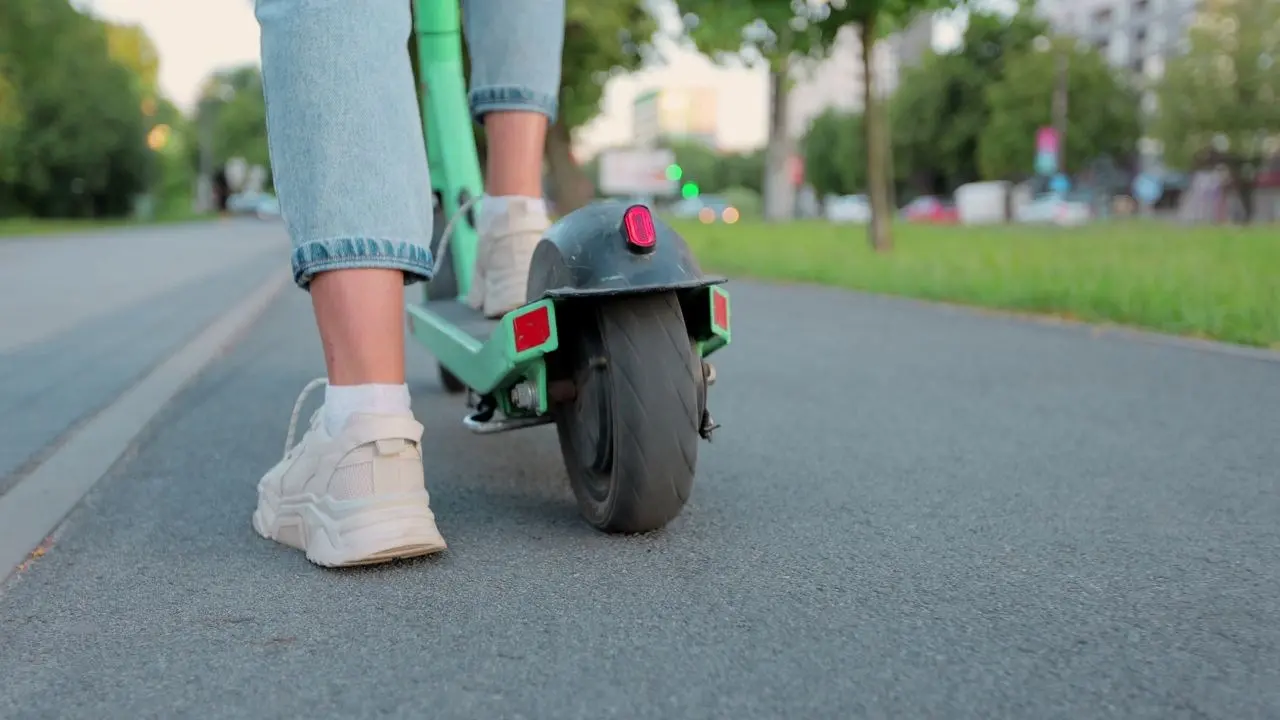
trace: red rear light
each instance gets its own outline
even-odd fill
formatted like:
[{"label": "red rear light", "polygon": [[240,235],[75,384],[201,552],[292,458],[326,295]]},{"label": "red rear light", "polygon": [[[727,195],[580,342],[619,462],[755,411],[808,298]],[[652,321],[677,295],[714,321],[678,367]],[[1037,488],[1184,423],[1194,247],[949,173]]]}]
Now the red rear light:
[{"label": "red rear light", "polygon": [[728,296],[724,293],[717,289],[713,289],[713,321],[716,327],[726,331],[730,330],[729,305]]},{"label": "red rear light", "polygon": [[656,242],[656,232],[652,217],[648,208],[642,205],[633,205],[624,212],[623,221],[623,229],[630,247],[639,252],[646,252],[652,250]]},{"label": "red rear light", "polygon": [[551,330],[549,309],[546,305],[542,305],[513,319],[513,328],[515,351],[519,353],[536,348],[546,343],[551,338]]}]

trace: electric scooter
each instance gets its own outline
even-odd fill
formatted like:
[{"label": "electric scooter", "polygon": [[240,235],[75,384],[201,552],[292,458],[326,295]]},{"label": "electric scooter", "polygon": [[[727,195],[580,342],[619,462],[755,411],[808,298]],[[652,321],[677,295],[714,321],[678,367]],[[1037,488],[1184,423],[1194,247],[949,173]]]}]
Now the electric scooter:
[{"label": "electric scooter", "polygon": [[426,287],[424,302],[407,306],[408,330],[438,360],[440,382],[450,393],[465,394],[469,411],[462,422],[475,433],[490,434],[554,423],[571,486],[584,519],[601,531],[635,533],[661,528],[680,513],[691,492],[700,438],[709,440],[718,426],[707,409],[707,394],[717,375],[706,358],[730,343],[730,303],[724,278],[704,275],[683,238],[645,206],[603,200],[571,212],[552,225],[537,245],[528,278],[526,304],[498,319],[489,319],[466,303],[477,253],[476,204],[483,187],[471,116],[467,108],[458,4],[436,0],[414,0],[414,28],[421,83],[419,92],[435,202],[434,275]]}]

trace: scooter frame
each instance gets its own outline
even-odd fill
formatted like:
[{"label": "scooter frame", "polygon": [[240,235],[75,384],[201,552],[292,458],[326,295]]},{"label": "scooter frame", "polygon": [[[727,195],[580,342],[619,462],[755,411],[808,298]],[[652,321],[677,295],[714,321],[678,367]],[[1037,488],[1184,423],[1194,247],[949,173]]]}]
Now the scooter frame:
[{"label": "scooter frame", "polygon": [[[448,256],[445,262],[437,262],[438,273],[427,286],[425,303],[407,305],[408,332],[434,355],[442,368],[442,378],[463,385],[478,403],[467,423],[477,433],[497,432],[550,422],[548,381],[545,357],[559,348],[555,292],[548,292],[476,331],[476,313],[462,302],[470,290],[478,245],[474,202],[484,191],[471,114],[468,109],[459,5],[449,0],[412,0],[414,36],[418,55],[419,97],[438,224],[444,220],[450,226],[444,249]],[[697,353],[704,358],[729,344],[731,338],[729,295],[715,279],[687,284],[686,317]],[[583,290],[565,288],[558,298],[627,293],[611,289]],[[703,437],[708,438],[715,423],[704,417]],[[707,385],[714,383],[714,370],[704,362]],[[452,302],[442,303],[441,290],[451,295]]]}]

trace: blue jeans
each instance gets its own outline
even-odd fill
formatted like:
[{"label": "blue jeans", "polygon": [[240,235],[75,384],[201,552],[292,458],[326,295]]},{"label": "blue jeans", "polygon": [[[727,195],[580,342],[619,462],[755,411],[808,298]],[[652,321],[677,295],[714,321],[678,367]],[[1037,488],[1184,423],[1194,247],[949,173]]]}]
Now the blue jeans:
[{"label": "blue jeans", "polygon": [[[296,283],[305,290],[314,274],[335,269],[382,268],[402,270],[408,283],[431,278],[432,203],[425,146],[407,49],[411,30],[410,0],[256,0],[256,15],[261,27],[261,54],[273,181],[292,243],[292,267]],[[564,0],[462,0],[462,15],[471,58],[469,104],[476,120],[495,110],[537,111],[554,120],[564,31]]]}]

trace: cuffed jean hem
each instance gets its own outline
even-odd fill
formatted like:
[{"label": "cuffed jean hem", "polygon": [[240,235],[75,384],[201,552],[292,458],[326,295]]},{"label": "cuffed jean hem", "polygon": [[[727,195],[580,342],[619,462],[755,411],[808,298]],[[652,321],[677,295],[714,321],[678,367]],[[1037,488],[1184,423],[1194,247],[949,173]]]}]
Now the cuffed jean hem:
[{"label": "cuffed jean hem", "polygon": [[418,243],[374,238],[341,238],[306,242],[294,249],[291,260],[295,283],[302,289],[307,290],[311,281],[317,273],[335,270],[364,268],[403,270],[406,285],[430,280],[433,269],[432,255],[429,249]]},{"label": "cuffed jean hem", "polygon": [[538,112],[547,116],[550,122],[555,122],[558,111],[558,101],[555,96],[518,86],[491,86],[475,89],[469,93],[468,98],[473,119],[477,122],[481,122],[485,113],[495,111],[529,111]]}]

